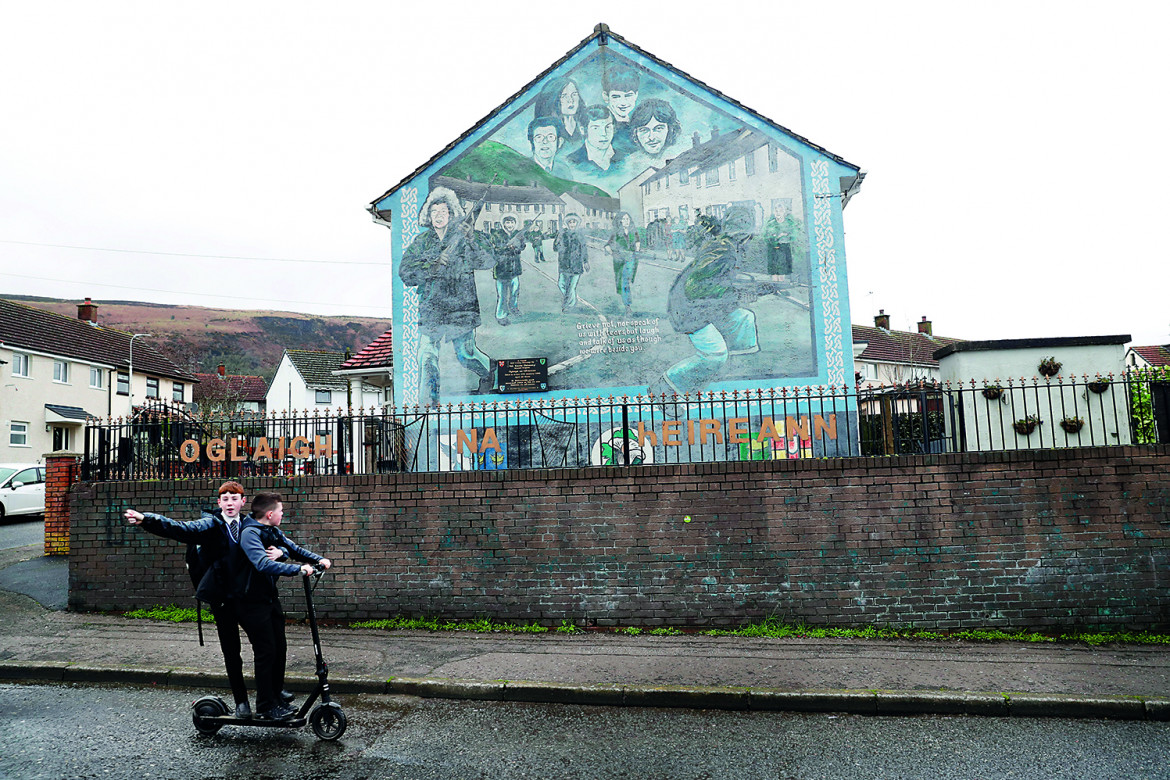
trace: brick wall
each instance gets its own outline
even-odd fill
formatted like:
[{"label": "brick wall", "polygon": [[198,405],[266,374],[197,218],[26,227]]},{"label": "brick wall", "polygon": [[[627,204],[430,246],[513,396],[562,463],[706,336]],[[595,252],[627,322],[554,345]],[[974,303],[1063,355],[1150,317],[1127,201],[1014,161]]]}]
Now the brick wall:
[{"label": "brick wall", "polygon": [[68,555],[70,551],[69,541],[70,531],[69,508],[69,489],[78,479],[79,469],[78,454],[65,452],[55,452],[45,455],[46,471],[44,524],[44,554],[48,556]]},{"label": "brick wall", "polygon": [[[325,617],[352,619],[404,615],[617,625],[721,626],[773,616],[786,620],[838,625],[883,624],[928,628],[1082,626],[1170,629],[1170,448],[1117,447],[1058,451],[646,466],[637,468],[252,479],[244,482],[249,491],[276,490],[285,494],[285,531],[295,540],[334,559],[337,566],[317,591],[317,605]],[[120,609],[184,601],[190,593],[179,546],[127,526],[120,516],[127,505],[190,520],[215,492],[215,481],[79,484],[72,492],[71,608]],[[300,600],[288,583],[284,604],[294,612]]]}]

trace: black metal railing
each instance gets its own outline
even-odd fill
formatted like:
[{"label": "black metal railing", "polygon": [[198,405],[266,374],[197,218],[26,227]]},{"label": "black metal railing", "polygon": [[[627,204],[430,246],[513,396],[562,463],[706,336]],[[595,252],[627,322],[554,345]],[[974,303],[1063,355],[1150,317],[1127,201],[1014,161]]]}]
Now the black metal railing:
[{"label": "black metal railing", "polygon": [[1121,375],[949,383],[921,381],[891,386],[807,387],[677,396],[630,396],[581,399],[501,401],[404,409],[322,410],[267,415],[254,413],[194,417],[167,406],[140,410],[132,417],[87,425],[81,478],[89,480],[448,471],[643,465],[648,464],[916,454],[1164,443],[1170,442],[1170,372],[1138,371]]}]

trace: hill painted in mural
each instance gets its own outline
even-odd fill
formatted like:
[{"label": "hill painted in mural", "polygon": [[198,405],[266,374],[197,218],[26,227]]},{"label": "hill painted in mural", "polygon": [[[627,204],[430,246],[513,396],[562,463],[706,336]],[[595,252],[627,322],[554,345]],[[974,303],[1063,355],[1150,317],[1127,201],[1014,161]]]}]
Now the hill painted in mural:
[{"label": "hill painted in mural", "polygon": [[558,196],[573,190],[589,195],[611,197],[609,193],[598,187],[555,177],[545,171],[531,159],[520,154],[507,145],[493,141],[488,141],[478,145],[441,171],[440,175],[482,183],[494,182],[501,185],[528,186],[534,183],[545,187]]}]

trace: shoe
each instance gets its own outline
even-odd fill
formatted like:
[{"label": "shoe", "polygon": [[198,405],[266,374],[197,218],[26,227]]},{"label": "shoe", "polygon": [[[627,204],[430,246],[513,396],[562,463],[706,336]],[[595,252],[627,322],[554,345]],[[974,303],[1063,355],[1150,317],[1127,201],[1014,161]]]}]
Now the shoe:
[{"label": "shoe", "polygon": [[286,690],[282,690],[279,695],[282,701],[286,704],[291,703],[295,698],[295,694],[290,691]]},{"label": "shoe", "polygon": [[497,318],[497,321],[500,326],[507,326],[511,324],[508,318]]},{"label": "shoe", "polygon": [[252,712],[248,702],[241,702],[236,705],[234,713],[234,718],[247,720],[252,718]]},{"label": "shoe", "polygon": [[266,720],[283,721],[291,718],[296,714],[296,710],[283,704],[279,704],[260,712],[258,718]]}]

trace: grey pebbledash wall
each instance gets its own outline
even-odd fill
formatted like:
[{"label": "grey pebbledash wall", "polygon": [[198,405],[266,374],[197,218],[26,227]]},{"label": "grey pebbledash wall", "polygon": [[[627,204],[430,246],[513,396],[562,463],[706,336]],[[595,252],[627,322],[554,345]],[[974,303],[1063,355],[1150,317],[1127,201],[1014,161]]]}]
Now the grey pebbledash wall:
[{"label": "grey pebbledash wall", "polygon": [[[926,628],[1071,626],[1167,630],[1170,623],[1170,446],[878,458],[767,461],[591,469],[245,479],[247,491],[277,490],[285,496],[285,533],[337,562],[314,595],[322,617],[360,619],[403,615],[609,625],[727,626],[767,617],[834,625],[885,624]],[[192,603],[180,546],[128,526],[120,516],[127,506],[189,520],[211,502],[219,480],[78,484],[71,489],[70,608],[81,610],[118,610],[170,603]],[[296,615],[303,599],[286,583],[285,608]]]}]

